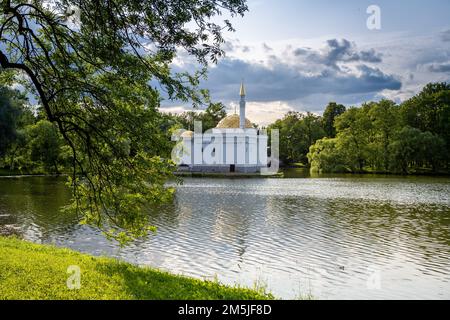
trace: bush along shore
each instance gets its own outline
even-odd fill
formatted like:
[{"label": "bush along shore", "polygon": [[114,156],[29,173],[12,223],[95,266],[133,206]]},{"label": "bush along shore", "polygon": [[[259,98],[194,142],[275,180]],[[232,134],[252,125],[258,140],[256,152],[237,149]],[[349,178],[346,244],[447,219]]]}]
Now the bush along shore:
[{"label": "bush along shore", "polygon": [[155,269],[133,265],[110,258],[89,256],[69,249],[32,243],[13,237],[0,236],[0,299],[170,299],[209,299],[222,300],[235,299],[239,300],[274,299],[272,295],[264,292],[245,288],[226,286],[214,281],[205,281],[172,274]]}]

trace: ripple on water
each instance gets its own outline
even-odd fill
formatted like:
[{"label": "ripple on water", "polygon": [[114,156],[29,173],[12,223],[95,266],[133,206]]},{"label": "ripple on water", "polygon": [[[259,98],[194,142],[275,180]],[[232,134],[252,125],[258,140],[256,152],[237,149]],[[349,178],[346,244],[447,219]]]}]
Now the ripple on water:
[{"label": "ripple on water", "polygon": [[[36,184],[24,179],[10,179],[0,182],[0,223],[6,221],[20,227],[28,238],[38,242],[55,243],[93,254],[115,256],[135,263],[152,266],[200,278],[214,278],[232,284],[237,282],[251,286],[256,281],[264,281],[273,293],[283,298],[292,298],[311,293],[318,298],[450,298],[450,180],[387,178],[368,179],[344,178],[318,179],[186,179],[183,185],[177,186],[176,199],[173,205],[149,213],[150,221],[158,227],[158,232],[145,240],[140,240],[123,249],[108,241],[95,229],[78,225],[76,217],[60,215],[56,209],[67,202],[67,191],[62,183],[40,181]],[[380,278],[380,289],[368,288],[368,279],[374,276]]]}]

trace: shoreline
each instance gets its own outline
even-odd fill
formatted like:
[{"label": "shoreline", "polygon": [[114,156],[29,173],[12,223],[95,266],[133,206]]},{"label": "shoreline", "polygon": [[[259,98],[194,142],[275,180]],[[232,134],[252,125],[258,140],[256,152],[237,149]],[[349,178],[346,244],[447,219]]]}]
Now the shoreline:
[{"label": "shoreline", "polygon": [[[286,166],[280,167],[280,169],[277,173],[269,175],[262,175],[258,173],[221,173],[219,172],[215,173],[189,172],[177,171],[173,172],[174,177],[213,178],[276,178],[288,179],[293,178],[312,178],[310,177],[324,178],[336,175],[337,176],[342,175],[351,177],[362,176],[376,176],[380,177],[384,176],[395,177],[412,177],[416,176],[425,177],[448,178],[450,177],[450,173],[446,172],[439,172],[435,173],[431,172],[417,172],[404,174],[399,173],[376,171],[348,172],[319,173],[315,172],[311,174],[308,168],[303,166],[297,166]],[[56,178],[69,176],[67,173],[53,174],[36,173],[36,174],[8,172],[6,169],[0,169],[0,178],[16,178],[39,177],[52,177]],[[289,172],[294,172],[297,170],[305,172],[306,176],[292,177],[289,176]]]},{"label": "shoreline", "polygon": [[285,174],[281,171],[280,171],[274,174],[268,175],[263,175],[259,173],[217,173],[195,172],[184,172],[176,171],[178,172],[174,172],[174,175],[178,177],[202,177],[231,178],[283,178]]},{"label": "shoreline", "polygon": [[[202,280],[175,274],[149,267],[144,267],[107,257],[98,257],[66,248],[49,245],[38,244],[13,237],[0,236],[0,267],[3,271],[0,280],[0,299],[41,300],[71,300],[75,299],[92,300],[127,300],[131,299],[144,300],[202,300],[206,299],[221,300],[271,300],[275,299],[272,294],[259,290],[241,287],[239,285],[231,286],[222,284],[217,281]],[[74,288],[69,288],[69,281],[76,267],[80,276],[78,282],[80,287]]]}]

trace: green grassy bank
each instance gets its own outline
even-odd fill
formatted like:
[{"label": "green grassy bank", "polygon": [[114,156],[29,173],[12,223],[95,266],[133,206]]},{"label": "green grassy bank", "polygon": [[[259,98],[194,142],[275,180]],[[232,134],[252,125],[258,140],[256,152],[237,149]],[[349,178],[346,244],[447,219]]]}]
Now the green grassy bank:
[{"label": "green grassy bank", "polygon": [[[109,258],[95,257],[68,249],[36,244],[10,237],[0,237],[0,299],[241,299],[271,299],[273,296],[248,289],[223,286],[216,282],[198,280],[181,276],[174,275],[154,269],[141,267]],[[80,288],[71,290],[67,286],[67,280],[73,273],[67,273],[68,266],[78,266],[80,271]]]}]

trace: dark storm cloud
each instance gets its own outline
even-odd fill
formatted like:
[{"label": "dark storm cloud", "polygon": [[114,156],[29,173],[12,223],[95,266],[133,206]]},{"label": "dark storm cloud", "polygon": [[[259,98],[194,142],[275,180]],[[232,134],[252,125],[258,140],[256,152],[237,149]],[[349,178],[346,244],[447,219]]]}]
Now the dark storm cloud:
[{"label": "dark storm cloud", "polygon": [[382,62],[381,54],[376,53],[374,49],[371,49],[367,51],[360,51],[359,56],[360,54],[360,60],[366,62],[378,63]]},{"label": "dark storm cloud", "polygon": [[377,63],[382,62],[381,54],[372,49],[364,51],[358,51],[355,44],[345,39],[331,39],[326,42],[326,46],[321,51],[317,51],[306,48],[298,48],[292,51],[295,56],[305,56],[312,61],[332,67],[339,70],[338,63],[357,62]]},{"label": "dark storm cloud", "polygon": [[428,65],[428,70],[431,72],[441,73],[450,72],[450,62],[445,62],[447,63],[433,63]]},{"label": "dark storm cloud", "polygon": [[244,78],[248,92],[248,99],[254,101],[290,101],[304,98],[314,94],[341,95],[376,93],[385,89],[397,90],[401,88],[401,82],[392,75],[385,74],[381,70],[364,65],[358,65],[358,74],[345,73],[329,68],[315,75],[305,75],[292,66],[278,60],[269,66],[247,62],[237,59],[226,59],[210,70],[208,78],[204,85],[211,90],[213,98],[225,101],[236,100],[239,79]]},{"label": "dark storm cloud", "polygon": [[[239,82],[244,79],[247,89],[247,100],[261,102],[286,101],[305,101],[313,109],[323,105],[321,98],[339,101],[343,99],[350,102],[356,99],[367,99],[371,99],[384,90],[397,90],[401,88],[402,84],[398,78],[368,64],[381,61],[381,55],[373,50],[363,51],[357,50],[355,45],[348,40],[334,40],[327,41],[325,48],[318,50],[305,47],[295,49],[289,45],[283,54],[276,55],[274,50],[266,50],[266,57],[265,62],[245,61],[239,58],[226,58],[219,60],[218,64],[209,68],[208,79],[201,82],[201,87],[209,89],[213,100],[227,103],[238,100]],[[191,71],[189,65],[184,64],[180,70],[174,69],[178,72]],[[232,47],[238,47],[235,42]]]}]

